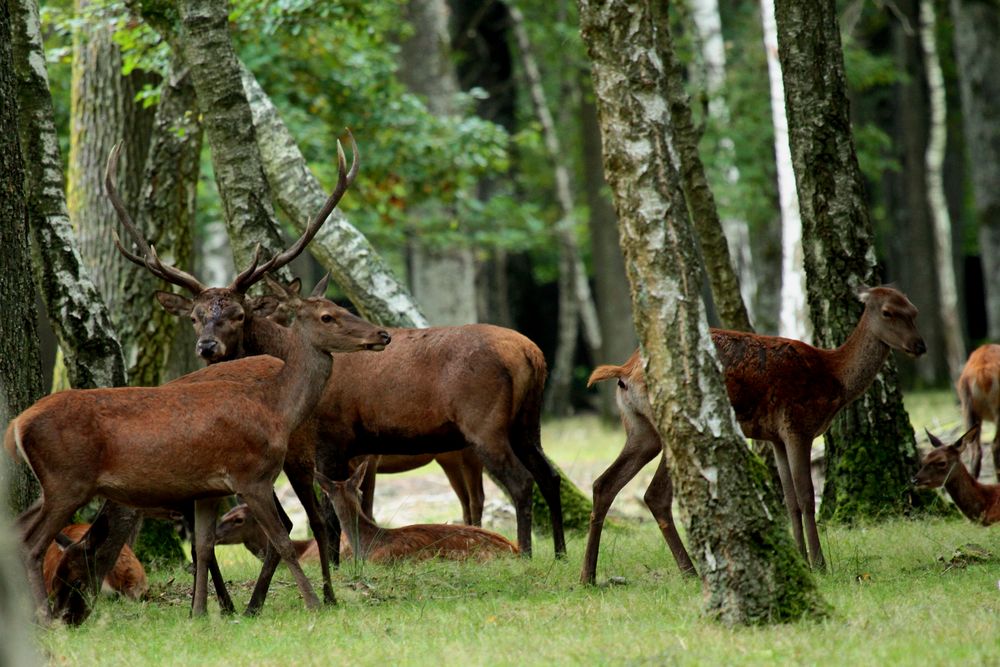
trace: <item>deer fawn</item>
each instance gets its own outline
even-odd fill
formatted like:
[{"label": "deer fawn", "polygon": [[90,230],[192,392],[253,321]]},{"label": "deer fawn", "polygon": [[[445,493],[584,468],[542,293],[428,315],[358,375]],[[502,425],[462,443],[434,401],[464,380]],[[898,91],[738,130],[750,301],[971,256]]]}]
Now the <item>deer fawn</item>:
[{"label": "deer fawn", "polygon": [[[139,600],[145,597],[148,590],[148,584],[144,568],[128,545],[124,545],[121,550],[112,570],[103,578],[102,589],[105,593],[118,593],[132,600]],[[43,567],[43,576],[48,594],[53,592],[55,579],[66,576],[60,567],[67,549],[86,537],[91,524],[73,524],[62,529],[45,553]],[[82,581],[68,582],[79,589],[83,587]]]},{"label": "deer fawn", "polygon": [[[810,453],[813,439],[824,433],[835,415],[868,388],[893,348],[917,357],[927,351],[915,323],[917,310],[901,291],[883,286],[858,290],[858,298],[866,305],[861,318],[848,340],[836,350],[819,349],[797,340],[717,329],[710,332],[722,365],[729,398],[745,437],[772,441],[795,540],[803,557],[819,570],[826,567],[815,523],[813,486],[810,471]],[[614,377],[618,382],[618,399],[627,436],[625,448],[594,484],[594,505],[581,579],[585,583],[594,583],[603,521],[614,497],[638,471],[664,449],[653,421],[638,349],[623,366],[599,366],[591,375],[589,384]],[[663,459],[645,496],[682,571],[694,568],[674,528],[669,501],[672,488]],[[809,550],[803,537],[803,522]]]},{"label": "deer fawn", "polygon": [[[956,384],[957,393],[961,404],[965,428],[970,429],[981,425],[983,421],[990,421],[998,426],[991,445],[995,478],[1000,481],[1000,398],[1000,344],[987,344],[978,348],[971,353]],[[982,448],[980,441],[981,429],[976,428],[976,438],[968,442],[971,461],[971,475],[978,479],[981,470]]]},{"label": "deer fawn", "polygon": [[347,481],[339,482],[332,481],[317,472],[316,478],[325,494],[329,496],[350,545],[352,554],[357,558],[383,563],[401,559],[422,559],[441,557],[456,560],[474,559],[484,560],[501,555],[518,554],[518,547],[499,534],[474,526],[442,524],[422,524],[396,528],[382,528],[362,512],[360,487],[369,462],[363,461]]},{"label": "deer fawn", "polygon": [[986,526],[1000,522],[1000,485],[979,483],[961,461],[961,455],[969,444],[979,440],[979,425],[973,427],[951,445],[945,445],[927,430],[927,434],[934,449],[923,458],[921,467],[911,481],[917,488],[937,488],[943,486],[960,510],[968,519]]}]

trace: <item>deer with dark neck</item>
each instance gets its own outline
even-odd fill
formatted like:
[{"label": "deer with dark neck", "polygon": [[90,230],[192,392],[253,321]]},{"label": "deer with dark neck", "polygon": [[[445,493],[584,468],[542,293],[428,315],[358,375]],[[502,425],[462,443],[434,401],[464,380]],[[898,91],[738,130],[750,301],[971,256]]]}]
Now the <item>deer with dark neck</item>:
[{"label": "deer with dark neck", "polygon": [[968,470],[960,458],[970,442],[978,441],[980,426],[976,425],[952,444],[946,445],[928,431],[927,434],[934,449],[923,458],[921,467],[911,481],[918,488],[937,488],[944,487],[960,511],[970,520],[985,526],[1000,522],[1000,485],[980,483]]}]

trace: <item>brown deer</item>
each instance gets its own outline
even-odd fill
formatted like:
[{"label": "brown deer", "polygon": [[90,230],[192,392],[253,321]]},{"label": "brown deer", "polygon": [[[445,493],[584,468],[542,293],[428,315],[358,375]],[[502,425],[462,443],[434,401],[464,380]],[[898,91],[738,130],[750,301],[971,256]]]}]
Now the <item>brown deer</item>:
[{"label": "brown deer", "polygon": [[[128,545],[123,545],[113,568],[103,579],[102,591],[106,593],[118,593],[129,599],[137,601],[143,599],[148,591],[148,583],[144,568]],[[47,591],[50,595],[54,589],[53,583],[60,574],[59,568],[66,550],[84,538],[90,529],[90,524],[73,524],[63,528],[56,538],[49,546],[44,556],[43,573]],[[82,582],[70,582],[80,587]]]},{"label": "brown deer", "polygon": [[[728,395],[745,437],[772,441],[795,539],[803,557],[819,570],[826,567],[815,522],[814,493],[810,470],[810,453],[813,439],[824,433],[835,415],[868,388],[893,348],[915,357],[927,351],[915,323],[917,310],[904,294],[891,287],[861,287],[857,295],[865,305],[863,315],[847,341],[835,350],[820,349],[796,340],[712,328],[711,335],[722,365]],[[627,436],[625,448],[594,484],[594,504],[581,578],[584,583],[594,583],[603,520],[615,496],[636,473],[663,449],[653,418],[638,349],[623,366],[599,366],[592,374],[588,384],[615,377],[618,382],[618,399]],[[672,489],[663,459],[645,496],[682,571],[693,569],[673,524],[669,500]],[[808,540],[808,553],[803,535],[803,522]]]},{"label": "brown deer", "polygon": [[[319,230],[357,175],[359,155],[353,136],[348,133],[353,153],[352,165],[348,171],[342,146],[338,140],[338,182],[333,192],[299,239],[287,250],[260,266],[257,259],[226,288],[207,288],[193,276],[172,266],[163,264],[135,226],[114,186],[117,151],[112,152],[105,178],[106,190],[123,227],[139,249],[140,255],[127,251],[115,235],[116,246],[126,258],[169,283],[183,287],[195,295],[193,300],[166,292],[157,292],[156,297],[169,311],[191,318],[199,335],[195,353],[209,364],[240,358],[250,354],[269,354],[284,359],[288,353],[290,342],[287,329],[267,320],[267,315],[281,304],[274,298],[256,299],[253,311],[248,307],[247,290],[266,276],[266,272],[282,267],[298,256]],[[313,489],[313,470],[315,466],[315,429],[307,423],[290,438],[284,465],[285,473],[305,510],[314,535],[323,548],[327,542],[327,535]],[[278,563],[277,553],[270,550],[246,611],[249,616],[257,613],[264,603],[269,584]],[[328,604],[335,601],[330,577],[328,549],[320,548],[324,598]],[[227,612],[233,607],[216,564],[212,561],[209,565],[221,604]],[[211,380],[214,376],[210,371],[187,375],[183,382]],[[255,332],[247,338],[258,345],[248,350],[243,346],[244,329]],[[310,298],[321,297],[327,284],[323,279]],[[278,505],[283,521],[288,524],[287,517]],[[304,301],[297,297],[296,307]],[[348,313],[338,307],[338,313]]]},{"label": "brown deer", "polygon": [[[215,531],[215,543],[219,545],[242,544],[256,557],[260,560],[264,560],[268,542],[266,534],[251,512],[246,504],[239,504],[230,510],[218,521]],[[298,540],[292,539],[291,542],[300,562],[317,562],[321,559],[316,539]]]},{"label": "brown deer", "polygon": [[[971,353],[956,384],[956,388],[961,405],[965,428],[970,429],[981,425],[983,421],[990,421],[998,426],[991,446],[995,477],[1000,482],[1000,400],[1000,344],[987,344],[978,348]],[[981,429],[976,429],[976,438],[969,442],[968,448],[971,460],[971,473],[974,478],[979,478],[981,469],[982,447],[980,440]]]},{"label": "brown deer", "polygon": [[[132,507],[163,507],[194,499],[198,556],[192,614],[206,613],[208,561],[212,555],[216,511],[220,496],[240,493],[293,575],[308,609],[320,604],[300,567],[272,497],[273,482],[282,468],[290,433],[309,415],[321,395],[332,366],[331,353],[366,349],[381,350],[389,343],[389,334],[324,299],[305,299],[290,332],[294,339],[282,369],[275,375],[257,380],[245,374],[242,382],[220,380],[171,384],[150,388],[132,387],[64,391],[42,398],[12,421],[5,434],[4,449],[28,462],[42,486],[42,497],[18,518],[25,549],[29,580],[40,615],[50,617],[41,570],[45,549],[77,509],[97,494]],[[253,360],[229,361],[229,369],[250,369]]]},{"label": "brown deer", "polygon": [[978,482],[961,461],[961,456],[969,443],[978,442],[980,426],[974,426],[953,444],[945,445],[927,430],[928,436],[934,449],[923,458],[921,467],[911,481],[917,488],[933,488],[944,487],[958,508],[969,520],[987,526],[1000,522],[1000,485],[992,484],[985,484]]},{"label": "brown deer", "polygon": [[[365,514],[372,516],[376,473],[391,474],[405,472],[424,466],[433,461],[441,467],[460,502],[464,524],[480,526],[485,498],[482,476],[484,466],[471,446],[461,450],[431,454],[408,454],[384,455],[377,457],[377,465],[370,465],[362,485],[362,508]],[[267,317],[283,326],[288,326],[294,318],[294,313],[301,299],[301,281],[296,277],[287,285],[266,275],[264,281],[279,303]],[[351,460],[351,471],[361,462],[362,456]],[[251,308],[255,308],[258,302],[252,301]],[[268,310],[273,306],[265,306]]]},{"label": "brown deer", "polygon": [[477,559],[484,560],[503,555],[518,554],[518,547],[502,536],[475,526],[443,524],[423,524],[394,528],[382,528],[362,512],[360,487],[369,463],[364,460],[347,481],[335,482],[316,472],[316,478],[325,494],[330,498],[349,543],[351,554],[364,560],[381,563],[404,559],[424,559],[439,557],[455,560]]}]

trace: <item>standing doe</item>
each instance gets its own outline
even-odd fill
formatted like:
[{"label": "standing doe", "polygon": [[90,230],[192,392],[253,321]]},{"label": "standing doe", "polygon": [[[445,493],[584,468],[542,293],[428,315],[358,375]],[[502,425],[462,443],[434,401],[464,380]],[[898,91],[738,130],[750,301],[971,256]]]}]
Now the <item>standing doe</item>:
[{"label": "standing doe", "polygon": [[[820,349],[796,340],[712,328],[711,335],[722,365],[728,395],[745,437],[771,441],[795,538],[801,554],[818,570],[826,567],[815,522],[815,500],[810,468],[811,441],[826,431],[835,415],[869,388],[892,348],[917,357],[927,350],[914,321],[918,311],[904,294],[891,287],[861,288],[857,295],[865,305],[862,317],[846,342],[835,350]],[[615,496],[636,473],[663,449],[649,403],[638,349],[623,366],[600,366],[591,374],[590,383],[612,378],[618,379],[618,399],[627,436],[625,448],[594,484],[594,505],[581,579],[585,583],[594,583],[602,523]],[[675,531],[668,498],[672,490],[663,459],[645,496],[682,571],[691,570],[690,561]],[[808,554],[803,534],[803,521],[808,542]]]},{"label": "standing doe", "polygon": [[[965,428],[972,429],[981,425],[983,421],[990,421],[998,425],[991,446],[995,477],[1000,482],[1000,410],[1000,344],[987,344],[978,348],[971,353],[956,384],[957,392],[961,405]],[[978,480],[981,471],[982,447],[980,440],[981,428],[976,428],[976,436],[969,443],[972,476]]]}]

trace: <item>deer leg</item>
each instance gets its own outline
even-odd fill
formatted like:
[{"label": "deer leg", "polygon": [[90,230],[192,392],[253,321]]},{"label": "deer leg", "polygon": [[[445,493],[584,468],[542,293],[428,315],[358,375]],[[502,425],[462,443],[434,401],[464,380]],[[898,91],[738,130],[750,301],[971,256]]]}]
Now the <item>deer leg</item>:
[{"label": "deer leg", "polygon": [[814,489],[811,476],[811,438],[803,438],[791,442],[787,450],[790,470],[796,497],[804,525],[812,568],[820,571],[825,570],[825,561],[821,548],[816,522]]},{"label": "deer leg", "polygon": [[994,466],[994,475],[997,481],[1000,482],[1000,419],[998,419],[997,428],[994,438],[991,445],[991,453]]},{"label": "deer leg", "polygon": [[514,451],[531,473],[541,492],[549,508],[552,527],[555,554],[556,558],[566,558],[565,538],[562,520],[561,491],[560,493],[561,479],[559,474],[538,446],[527,446]]},{"label": "deer leg", "polygon": [[313,536],[316,541],[319,554],[323,583],[324,604],[335,605],[336,601],[331,581],[329,553],[330,546],[326,527],[320,514],[319,507],[313,484],[313,472],[311,464],[308,470],[290,469],[286,458],[286,474],[306,513]]},{"label": "deer leg", "polygon": [[[365,457],[369,462],[361,486],[361,503],[363,512],[368,516],[373,516],[373,510],[374,496],[377,473],[377,464],[380,457]],[[344,479],[346,478],[337,477],[336,479]]]},{"label": "deer leg", "polygon": [[604,521],[613,501],[621,490],[660,450],[659,438],[636,437],[630,432],[623,449],[615,460],[593,483],[593,505],[580,580],[583,584],[594,584],[596,580],[596,570]]},{"label": "deer leg", "polygon": [[[471,501],[464,474],[461,463],[456,465],[452,460],[437,458],[436,460],[448,479],[449,483],[459,500],[462,509],[463,521],[464,525],[472,525]],[[370,512],[367,516],[371,516]]]},{"label": "deer leg", "polygon": [[194,509],[196,562],[191,613],[192,617],[204,616],[207,612],[207,583],[209,564],[214,562],[214,530],[219,500],[215,498],[195,500]]},{"label": "deer leg", "polygon": [[666,452],[664,451],[653,477],[644,495],[644,500],[657,522],[678,567],[682,574],[697,576],[697,572],[679,535],[672,514],[672,506],[673,492],[672,481],[666,465]]},{"label": "deer leg", "polygon": [[481,526],[485,495],[483,485],[483,465],[473,448],[469,447],[462,450],[462,471],[463,479],[469,500],[470,520],[470,525]]},{"label": "deer leg", "polygon": [[518,546],[522,557],[530,558],[531,554],[532,493],[533,485],[531,475],[512,452],[505,439],[500,438],[475,442],[476,452],[486,469],[499,483],[507,493],[514,505],[517,523]]},{"label": "deer leg", "polygon": [[[963,405],[963,414],[966,431],[977,425],[981,426],[972,440],[967,443],[967,447],[969,459],[969,471],[973,478],[978,480],[981,471],[982,449],[981,441],[982,431],[981,427],[982,421],[982,417],[975,412],[971,405],[971,400],[968,405]],[[998,435],[1000,435],[1000,421],[998,421]]]},{"label": "deer leg", "polygon": [[[319,500],[320,507],[328,538],[328,546],[331,559],[335,567],[339,567],[340,561],[341,526],[331,501],[326,493],[321,493]],[[344,480],[351,476],[347,457],[339,454],[328,454],[317,448],[317,469],[328,478],[336,480]]]},{"label": "deer leg", "polygon": [[274,503],[267,500],[268,494],[273,492],[269,485],[267,489],[255,490],[248,492],[244,489],[243,496],[247,504],[271,543],[293,575],[307,608],[311,610],[319,607],[320,603],[302,569],[297,559],[297,555],[293,547]]},{"label": "deer leg", "polygon": [[784,442],[776,441],[772,443],[775,456],[775,461],[779,475],[785,504],[788,511],[794,538],[797,546],[804,560],[808,563],[808,554],[806,549],[802,526],[802,513],[799,507],[790,469],[786,448]]},{"label": "deer leg", "polygon": [[43,573],[44,556],[49,546],[61,529],[70,522],[73,515],[82,502],[61,502],[55,503],[48,500],[54,496],[45,492],[43,486],[43,494],[41,499],[19,517],[18,524],[24,527],[23,538],[23,556],[30,590],[36,606],[36,614],[39,622],[46,623],[52,621],[52,613],[49,604]]},{"label": "deer leg", "polygon": [[[252,595],[244,614],[246,616],[256,616],[264,604],[270,584],[281,558],[271,542],[269,541],[266,547],[261,572],[257,579]],[[292,522],[285,512],[272,488],[271,496],[275,510],[283,527],[286,535],[291,531]]]}]

